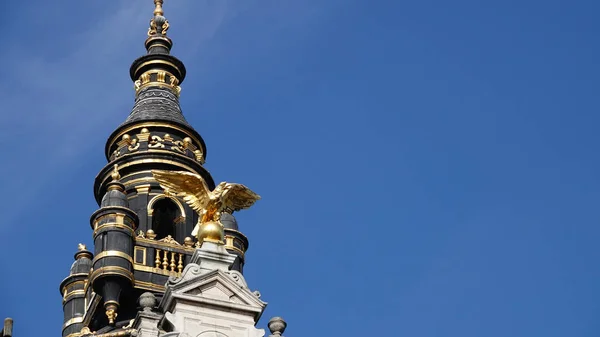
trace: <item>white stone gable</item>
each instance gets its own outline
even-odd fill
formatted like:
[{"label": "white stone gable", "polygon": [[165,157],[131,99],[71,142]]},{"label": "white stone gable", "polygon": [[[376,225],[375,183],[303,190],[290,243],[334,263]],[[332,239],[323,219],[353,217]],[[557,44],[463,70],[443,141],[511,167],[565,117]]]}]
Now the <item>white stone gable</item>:
[{"label": "white stone gable", "polygon": [[213,306],[222,306],[243,311],[255,313],[262,312],[266,306],[266,303],[260,300],[257,293],[251,292],[247,287],[243,278],[239,273],[231,271],[224,272],[220,270],[216,270],[206,273],[201,273],[201,270],[192,267],[186,269],[179,280],[170,281],[162,305],[167,312],[173,304],[175,299],[180,299],[193,302],[202,303]]},{"label": "white stone gable", "polygon": [[159,306],[164,315],[162,326],[168,333],[179,333],[179,336],[202,337],[264,337],[264,329],[256,329],[255,325],[262,314],[267,304],[260,299],[260,293],[250,291],[242,274],[236,271],[227,270],[233,257],[221,246],[207,245],[205,241],[202,248],[198,249],[192,258],[192,262],[185,267],[180,277],[168,279],[164,296]]}]

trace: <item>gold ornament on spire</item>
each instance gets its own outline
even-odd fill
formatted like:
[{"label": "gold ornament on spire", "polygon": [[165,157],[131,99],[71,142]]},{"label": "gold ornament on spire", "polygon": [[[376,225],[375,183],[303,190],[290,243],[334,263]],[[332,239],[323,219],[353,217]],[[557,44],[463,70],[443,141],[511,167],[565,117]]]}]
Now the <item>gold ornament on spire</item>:
[{"label": "gold ornament on spire", "polygon": [[169,28],[169,24],[167,19],[163,16],[164,12],[162,7],[163,3],[163,0],[154,0],[155,8],[154,13],[153,11],[154,16],[150,22],[150,27],[148,32],[148,36],[153,36],[158,34],[166,36],[167,31]]},{"label": "gold ornament on spire", "polygon": [[160,16],[164,15],[163,8],[162,10],[163,0],[154,0],[155,8],[154,12],[154,16],[160,15]]},{"label": "gold ornament on spire", "polygon": [[199,220],[191,234],[198,237],[198,242],[208,241],[223,244],[224,232],[223,226],[220,222],[220,217],[222,212],[232,212],[251,207],[258,200],[260,200],[260,196],[241,184],[222,182],[211,192],[205,181],[201,176],[187,172],[181,171],[179,172],[152,170],[152,174],[156,180],[165,191],[171,195],[180,197],[195,211],[200,215]]},{"label": "gold ornament on spire", "polygon": [[107,309],[105,313],[108,319],[110,325],[113,325],[118,315],[118,314],[116,311],[117,307],[113,305],[114,306],[111,306],[107,307]]},{"label": "gold ornament on spire", "polygon": [[85,251],[87,248],[85,244],[79,243],[78,246],[78,250],[81,251]]},{"label": "gold ornament on spire", "polygon": [[118,181],[120,179],[120,175],[118,170],[118,166],[116,163],[113,168],[113,173],[112,171],[111,177],[113,180],[114,181]]}]

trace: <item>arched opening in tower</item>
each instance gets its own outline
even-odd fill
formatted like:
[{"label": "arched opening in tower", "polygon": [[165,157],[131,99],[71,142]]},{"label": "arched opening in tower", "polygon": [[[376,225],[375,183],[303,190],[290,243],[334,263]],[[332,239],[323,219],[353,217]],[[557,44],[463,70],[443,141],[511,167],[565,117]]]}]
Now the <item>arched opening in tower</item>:
[{"label": "arched opening in tower", "polygon": [[175,239],[175,229],[180,216],[180,211],[176,204],[172,200],[165,198],[155,202],[153,206],[152,219],[152,228],[156,235],[156,239],[159,240],[170,235]]}]

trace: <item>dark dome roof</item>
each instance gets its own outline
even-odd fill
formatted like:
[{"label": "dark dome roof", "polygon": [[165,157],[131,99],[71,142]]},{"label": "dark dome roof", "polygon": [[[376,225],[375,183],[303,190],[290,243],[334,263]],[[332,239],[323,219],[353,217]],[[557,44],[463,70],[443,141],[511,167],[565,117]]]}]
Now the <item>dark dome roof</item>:
[{"label": "dark dome roof", "polygon": [[103,197],[101,203],[101,207],[114,206],[126,207],[128,208],[129,206],[128,201],[126,195],[122,192],[118,190],[109,190]]},{"label": "dark dome roof", "polygon": [[89,273],[90,270],[92,266],[92,262],[90,258],[89,259],[87,255],[77,259],[72,265],[70,270],[70,274]]},{"label": "dark dome roof", "polygon": [[224,228],[229,229],[238,230],[238,225],[236,220],[234,216],[228,213],[222,213],[221,216],[220,221]]},{"label": "dark dome roof", "polygon": [[144,121],[161,121],[174,122],[191,128],[183,115],[176,95],[170,91],[165,89],[154,87],[150,87],[141,90],[136,100],[132,111],[124,123],[120,127],[131,124]]}]

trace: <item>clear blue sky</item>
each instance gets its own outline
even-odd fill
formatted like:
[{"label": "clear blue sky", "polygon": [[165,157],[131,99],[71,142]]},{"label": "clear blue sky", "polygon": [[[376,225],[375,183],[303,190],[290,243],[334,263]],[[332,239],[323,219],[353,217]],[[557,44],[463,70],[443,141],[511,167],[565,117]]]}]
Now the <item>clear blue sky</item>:
[{"label": "clear blue sky", "polygon": [[[368,335],[440,337],[570,337],[597,336],[600,329],[600,256],[598,214],[600,187],[598,82],[600,78],[599,1],[333,0],[165,0],[165,12],[170,21],[175,54],[188,65],[188,77],[182,86],[182,107],[189,122],[203,135],[208,147],[207,167],[216,179],[246,183],[264,197],[253,209],[237,214],[241,229],[250,239],[246,276],[251,288],[260,290],[269,305],[260,323],[264,329],[269,318],[279,314],[289,322],[287,337]],[[65,1],[3,1],[0,99],[2,106],[0,137],[3,147],[0,174],[0,268],[0,317],[13,316],[16,336],[59,335],[63,320],[58,283],[67,275],[78,242],[91,244],[90,215],[97,209],[92,192],[93,179],[105,164],[104,143],[111,131],[126,118],[133,104],[133,86],[127,74],[131,61],[144,53],[143,43],[153,6],[151,0]]]}]

